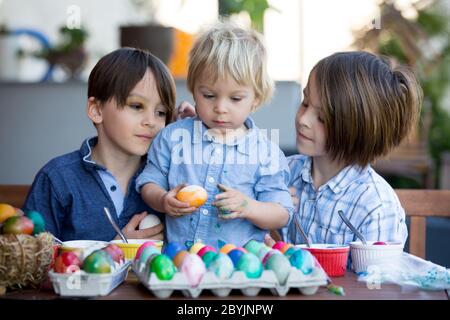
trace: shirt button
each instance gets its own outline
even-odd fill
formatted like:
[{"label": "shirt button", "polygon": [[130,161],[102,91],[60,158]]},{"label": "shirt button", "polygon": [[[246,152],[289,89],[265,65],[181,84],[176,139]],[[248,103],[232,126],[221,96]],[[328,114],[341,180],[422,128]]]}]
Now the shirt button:
[{"label": "shirt button", "polygon": [[110,189],[112,192],[116,191],[117,187],[113,185],[113,186],[110,187]]},{"label": "shirt button", "polygon": [[210,176],[209,178],[208,176],[208,182],[210,183],[214,183],[215,181],[215,179],[214,178]]},{"label": "shirt button", "polygon": [[202,211],[203,215],[208,215],[208,210],[207,209],[203,209]]}]

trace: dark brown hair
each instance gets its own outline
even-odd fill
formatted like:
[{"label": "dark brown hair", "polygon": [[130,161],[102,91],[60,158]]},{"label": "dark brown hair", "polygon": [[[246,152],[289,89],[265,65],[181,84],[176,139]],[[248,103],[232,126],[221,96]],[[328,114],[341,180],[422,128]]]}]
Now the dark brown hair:
[{"label": "dark brown hair", "polygon": [[175,94],[175,83],[169,71],[162,61],[150,53],[146,51],[134,48],[120,48],[106,55],[100,59],[91,72],[88,81],[88,97],[94,97],[103,103],[115,98],[118,106],[122,107],[126,105],[126,101],[131,91],[143,77],[148,69],[150,69],[155,79],[158,92],[162,103],[167,108],[166,125],[171,121],[176,99]]},{"label": "dark brown hair", "polygon": [[358,164],[365,167],[378,156],[385,155],[405,138],[416,123],[419,115],[422,96],[422,90],[414,74],[407,67],[398,65],[388,58],[383,58],[367,52],[344,52],[334,54],[321,60],[314,68],[316,83],[324,118],[324,124],[326,129],[327,149],[332,158],[343,161],[347,164]]}]

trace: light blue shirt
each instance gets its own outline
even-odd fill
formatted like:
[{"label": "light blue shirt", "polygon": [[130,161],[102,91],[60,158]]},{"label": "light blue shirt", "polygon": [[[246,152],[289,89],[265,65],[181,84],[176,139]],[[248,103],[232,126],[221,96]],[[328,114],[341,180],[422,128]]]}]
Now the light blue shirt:
[{"label": "light blue shirt", "polygon": [[[365,236],[366,240],[381,241],[393,241],[405,243],[407,236],[407,229],[405,221],[405,213],[395,192],[389,184],[369,166],[362,168],[358,166],[347,166],[325,184],[315,191],[311,173],[311,158],[303,155],[295,155],[287,158],[291,172],[291,179],[289,186],[295,187],[299,205],[295,208],[293,218],[299,222],[313,243],[347,244],[352,241],[358,241],[354,234],[343,222],[337,212],[341,209],[353,225]],[[293,243],[304,243],[300,234],[296,231],[293,219],[288,227],[283,228],[283,239]]]},{"label": "light blue shirt", "polygon": [[167,240],[170,242],[191,243],[199,241],[217,248],[219,240],[241,246],[251,239],[263,241],[266,231],[257,227],[247,220],[243,219],[235,219],[225,220],[218,217],[218,209],[212,205],[215,196],[221,192],[216,185],[219,183],[238,190],[253,199],[263,202],[271,202],[279,204],[286,208],[291,218],[293,207],[292,202],[287,186],[289,179],[289,170],[285,156],[278,146],[267,138],[260,129],[256,127],[252,119],[248,118],[245,123],[249,132],[243,137],[229,144],[219,143],[208,132],[208,128],[197,118],[188,118],[171,124],[159,132],[155,138],[150,148],[146,167],[137,180],[136,187],[138,191],[145,183],[154,183],[166,190],[170,190],[183,183],[201,186],[206,189],[208,196],[207,202],[192,214],[174,218],[167,215],[166,222]]}]

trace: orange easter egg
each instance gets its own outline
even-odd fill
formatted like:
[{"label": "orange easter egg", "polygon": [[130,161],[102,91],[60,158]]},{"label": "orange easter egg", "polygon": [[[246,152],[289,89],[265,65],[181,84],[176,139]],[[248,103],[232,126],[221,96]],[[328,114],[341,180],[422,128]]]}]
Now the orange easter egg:
[{"label": "orange easter egg", "polygon": [[8,204],[4,203],[0,203],[0,223],[2,223],[7,220],[7,219],[16,215],[16,209],[12,206]]},{"label": "orange easter egg", "polygon": [[222,253],[227,254],[232,250],[236,248],[237,247],[233,244],[227,243],[229,244],[226,244],[220,248],[219,252]]},{"label": "orange easter egg", "polygon": [[176,198],[180,201],[189,203],[189,205],[195,207],[199,207],[205,203],[207,201],[208,195],[205,189],[197,185],[191,185],[183,188],[177,193]]},{"label": "orange easter egg", "polygon": [[183,261],[186,255],[190,253],[189,252],[185,250],[181,250],[183,251],[180,251],[174,256],[173,261],[176,267],[179,268],[180,268],[181,264]]}]

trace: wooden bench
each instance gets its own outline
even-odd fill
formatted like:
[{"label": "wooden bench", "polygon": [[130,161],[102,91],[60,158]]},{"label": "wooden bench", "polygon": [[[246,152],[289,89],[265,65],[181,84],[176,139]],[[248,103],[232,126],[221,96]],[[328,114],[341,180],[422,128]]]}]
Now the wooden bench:
[{"label": "wooden bench", "polygon": [[[409,252],[420,257],[425,258],[426,228],[426,217],[450,217],[450,190],[402,189],[397,189],[396,192],[406,212],[411,219],[409,234]],[[18,208],[22,207],[30,187],[29,185],[0,185],[0,203],[8,203]]]}]

